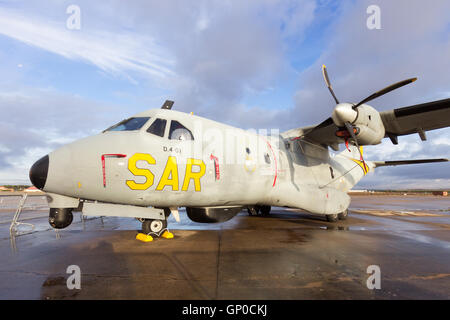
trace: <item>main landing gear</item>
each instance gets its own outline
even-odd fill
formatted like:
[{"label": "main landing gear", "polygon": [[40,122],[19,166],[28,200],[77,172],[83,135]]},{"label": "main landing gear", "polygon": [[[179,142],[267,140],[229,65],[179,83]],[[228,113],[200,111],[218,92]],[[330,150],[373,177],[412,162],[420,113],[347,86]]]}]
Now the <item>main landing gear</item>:
[{"label": "main landing gear", "polygon": [[258,215],[266,216],[270,214],[271,208],[271,206],[261,205],[257,205],[253,206],[248,206],[247,209],[249,216]]},{"label": "main landing gear", "polygon": [[340,213],[336,214],[332,214],[326,215],[326,220],[329,222],[335,222],[339,220],[345,220],[347,218],[348,214],[348,209],[346,209],[346,210]]}]

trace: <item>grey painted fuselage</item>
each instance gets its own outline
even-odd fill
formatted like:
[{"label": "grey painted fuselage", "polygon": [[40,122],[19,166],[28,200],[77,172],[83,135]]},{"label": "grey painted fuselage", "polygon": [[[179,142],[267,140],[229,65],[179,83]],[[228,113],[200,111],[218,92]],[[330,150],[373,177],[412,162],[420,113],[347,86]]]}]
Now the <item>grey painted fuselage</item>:
[{"label": "grey painted fuselage", "polygon": [[[44,191],[73,198],[120,204],[161,207],[248,205],[266,205],[294,207],[321,214],[336,214],[348,208],[350,199],[347,193],[365,174],[364,165],[358,162],[359,154],[354,145],[332,157],[327,148],[292,136],[289,132],[268,136],[260,135],[196,116],[171,110],[155,109],[138,114],[134,117],[150,117],[149,121],[137,131],[108,131],[71,143],[50,153],[48,174]],[[163,138],[146,131],[157,118],[178,121],[192,132],[195,140],[168,140],[168,124]],[[373,163],[366,161],[368,167],[373,170]]]}]

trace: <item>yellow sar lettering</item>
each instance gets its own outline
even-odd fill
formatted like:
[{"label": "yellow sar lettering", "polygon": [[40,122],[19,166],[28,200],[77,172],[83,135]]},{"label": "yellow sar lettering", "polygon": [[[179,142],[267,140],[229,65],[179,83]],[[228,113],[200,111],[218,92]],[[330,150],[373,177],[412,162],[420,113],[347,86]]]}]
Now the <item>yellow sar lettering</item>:
[{"label": "yellow sar lettering", "polygon": [[[137,168],[137,162],[141,160],[145,161],[149,164],[156,164],[155,159],[150,154],[136,153],[128,160],[128,168],[131,173],[136,176],[142,176],[146,178],[145,183],[138,183],[133,180],[127,180],[126,183],[131,190],[145,190],[152,186],[154,181],[154,174],[148,169]],[[206,164],[201,160],[190,158],[188,158],[186,165],[185,175],[182,187],[182,191],[188,191],[191,180],[194,180],[194,191],[201,191],[200,179],[206,172]],[[162,191],[166,186],[170,186],[173,191],[179,191],[179,179],[177,161],[175,156],[169,156],[166,163],[163,173],[155,190]],[[194,167],[198,168],[195,172],[193,171]]]},{"label": "yellow sar lettering", "polygon": [[[205,163],[201,160],[193,159],[189,158],[188,160],[187,158],[186,170],[184,182],[182,187],[182,191],[187,191],[191,180],[192,178],[194,181],[195,191],[201,191],[200,178],[205,174],[206,168]],[[199,167],[199,171],[197,172],[193,172],[192,169],[194,165]]]},{"label": "yellow sar lettering", "polygon": [[[163,190],[165,186],[172,186],[172,191],[178,191],[179,187],[178,174],[178,169],[176,159],[176,157],[170,156],[168,159],[163,173],[157,187],[156,188],[157,191]],[[171,176],[171,179],[169,179],[169,176]]]},{"label": "yellow sar lettering", "polygon": [[144,176],[147,180],[143,183],[137,183],[132,180],[127,180],[126,183],[131,189],[136,190],[145,190],[149,188],[149,187],[153,185],[154,177],[153,173],[148,169],[143,169],[137,168],[136,163],[140,160],[145,161],[150,164],[156,164],[155,159],[149,154],[136,153],[129,159],[128,164],[128,168],[131,173],[136,176]]}]

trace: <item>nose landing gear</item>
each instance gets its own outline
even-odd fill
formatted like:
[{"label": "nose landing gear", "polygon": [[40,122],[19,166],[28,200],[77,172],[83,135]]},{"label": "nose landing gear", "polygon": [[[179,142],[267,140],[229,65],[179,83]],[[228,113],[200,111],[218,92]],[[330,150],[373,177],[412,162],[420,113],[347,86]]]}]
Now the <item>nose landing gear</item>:
[{"label": "nose landing gear", "polygon": [[[171,239],[175,237],[167,228],[167,219],[172,212],[171,208],[152,208],[152,210],[156,210],[158,218],[154,215],[153,216],[149,215],[145,218],[135,218],[142,223],[142,231],[137,234],[136,239],[145,242],[152,242],[154,237],[161,237],[167,239]],[[179,222],[179,216],[177,220],[176,216],[175,219]]]},{"label": "nose landing gear", "polygon": [[142,224],[142,227],[143,233],[148,234],[154,234],[159,236],[166,228],[167,230],[167,222],[166,220],[162,220],[154,219],[155,220],[149,219],[145,219]]},{"label": "nose landing gear", "polygon": [[154,240],[152,236],[157,237],[162,237],[167,239],[171,239],[175,236],[167,229],[167,220],[151,219],[142,219],[142,233],[138,233],[136,239],[140,240],[144,242],[149,242]]}]

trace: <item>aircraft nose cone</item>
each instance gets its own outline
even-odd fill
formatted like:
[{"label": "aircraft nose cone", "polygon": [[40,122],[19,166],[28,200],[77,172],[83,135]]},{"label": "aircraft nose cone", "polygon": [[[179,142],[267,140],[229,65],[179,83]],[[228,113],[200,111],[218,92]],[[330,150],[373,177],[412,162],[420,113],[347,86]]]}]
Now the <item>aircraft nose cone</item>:
[{"label": "aircraft nose cone", "polygon": [[31,168],[29,174],[30,180],[34,186],[40,189],[43,189],[45,185],[47,177],[49,164],[49,159],[48,155],[46,155],[34,163]]}]

